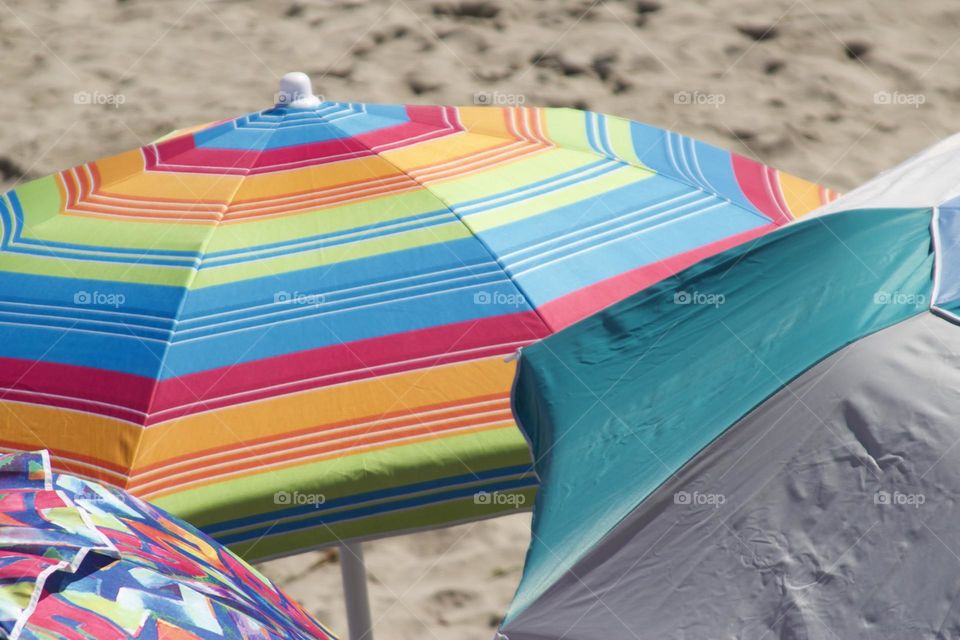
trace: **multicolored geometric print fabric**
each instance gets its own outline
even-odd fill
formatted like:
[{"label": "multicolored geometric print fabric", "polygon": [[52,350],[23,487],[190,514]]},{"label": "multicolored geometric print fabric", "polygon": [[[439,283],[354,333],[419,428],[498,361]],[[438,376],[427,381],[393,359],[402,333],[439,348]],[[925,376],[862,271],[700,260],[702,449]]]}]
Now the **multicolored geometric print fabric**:
[{"label": "multicolored geometric print fabric", "polygon": [[245,562],[190,525],[120,491],[72,476],[51,474],[47,452],[0,455],[0,635],[15,640],[127,639],[160,640],[255,639],[263,640],[324,639],[333,637],[297,604]]},{"label": "multicolored geometric print fabric", "polygon": [[0,445],[8,450],[50,449],[55,468],[117,485],[185,517],[249,558],[273,556],[333,541],[429,527],[494,515],[532,498],[535,483],[526,444],[514,425],[508,399],[515,366],[503,357],[711,254],[758,237],[833,199],[831,191],[706,144],[635,122],[571,109],[434,107],[326,102],[312,109],[275,108],[173,134],[145,147],[32,181],[0,197]]}]

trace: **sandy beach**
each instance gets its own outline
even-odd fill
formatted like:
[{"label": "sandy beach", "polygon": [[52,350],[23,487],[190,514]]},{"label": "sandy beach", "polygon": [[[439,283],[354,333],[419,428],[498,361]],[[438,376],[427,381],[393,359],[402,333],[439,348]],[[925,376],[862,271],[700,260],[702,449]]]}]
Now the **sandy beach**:
[{"label": "sandy beach", "polygon": [[[230,117],[271,106],[279,76],[297,69],[312,75],[315,90],[330,100],[435,104],[513,104],[579,107],[627,117],[694,136],[838,190],[846,190],[960,129],[960,7],[944,2],[892,3],[809,1],[709,0],[675,3],[640,0],[616,1],[377,0],[280,1],[154,0],[0,0],[0,28],[3,125],[0,129],[0,185],[4,188],[83,162],[144,144],[174,129]],[[517,585],[529,536],[530,514],[518,515],[415,535],[371,542],[366,546],[377,639],[479,640],[490,639]],[[325,550],[265,563],[260,567],[337,633],[346,635],[337,552]]]}]

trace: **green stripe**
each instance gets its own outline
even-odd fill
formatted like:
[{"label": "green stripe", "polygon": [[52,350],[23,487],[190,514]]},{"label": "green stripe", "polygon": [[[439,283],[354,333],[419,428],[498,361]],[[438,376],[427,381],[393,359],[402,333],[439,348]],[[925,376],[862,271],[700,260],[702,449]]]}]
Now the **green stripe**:
[{"label": "green stripe", "polygon": [[[651,177],[655,174],[631,167],[624,166],[601,175],[563,188],[552,189],[533,198],[488,211],[473,214],[465,212],[466,220],[476,233],[534,216],[576,202],[583,201]],[[563,150],[558,153],[583,157],[585,154]],[[585,207],[592,206],[586,202]]]},{"label": "green stripe", "polygon": [[89,245],[90,251],[100,247],[140,249],[196,251],[210,231],[210,226],[172,222],[156,223],[137,222],[132,218],[108,218],[86,215],[59,215],[63,204],[53,175],[17,187],[16,192],[23,210],[25,228],[20,231],[24,237],[47,242],[58,242]]},{"label": "green stripe", "polygon": [[326,248],[322,250],[291,254],[283,254],[274,258],[240,263],[228,266],[205,269],[199,272],[191,288],[195,289],[294,271],[324,266],[367,257],[471,237],[469,230],[457,220],[444,224],[411,230],[386,237],[375,238]]},{"label": "green stripe", "polygon": [[319,235],[340,232],[365,226],[384,223],[433,211],[445,211],[445,206],[427,190],[414,191],[301,213],[221,225],[207,247],[208,254],[294,240]]},{"label": "green stripe", "polygon": [[[158,505],[200,527],[275,511],[286,507],[275,504],[274,495],[279,491],[323,494],[327,502],[353,495],[512,466],[530,464],[529,451],[521,433],[512,424],[508,427],[392,447],[225,480],[214,484],[187,490],[153,500]],[[404,522],[393,522],[399,528],[409,528]]]},{"label": "green stripe", "polygon": [[125,264],[121,265],[60,258],[48,258],[4,252],[0,252],[0,272],[31,274],[65,278],[77,278],[95,281],[137,283],[178,286],[185,286],[191,277],[192,267],[161,267]]},{"label": "green stripe", "polygon": [[391,513],[292,533],[265,537],[260,540],[234,544],[229,547],[249,562],[254,562],[267,558],[294,553],[307,549],[334,544],[344,540],[398,535],[407,532],[440,527],[513,513],[519,510],[528,510],[535,500],[536,488],[506,492],[502,494],[523,496],[515,502],[523,506],[516,507],[506,503],[483,505],[476,504],[472,497],[419,508],[414,510]]}]

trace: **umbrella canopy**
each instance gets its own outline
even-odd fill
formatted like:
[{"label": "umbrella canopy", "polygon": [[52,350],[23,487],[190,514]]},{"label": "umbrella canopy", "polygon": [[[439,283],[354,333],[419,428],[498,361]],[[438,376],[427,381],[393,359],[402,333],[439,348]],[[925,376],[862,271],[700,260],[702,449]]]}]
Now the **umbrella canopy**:
[{"label": "umbrella canopy", "polygon": [[241,559],[188,524],[125,493],[72,476],[52,474],[47,451],[0,456],[0,633],[12,640],[64,640],[72,638],[167,640],[246,639],[273,640],[332,638],[301,607]]},{"label": "umbrella canopy", "polygon": [[533,535],[521,584],[501,632],[511,640],[593,637],[881,638],[952,637],[960,633],[956,578],[960,452],[955,418],[960,412],[960,329],[956,312],[960,288],[960,226],[953,198],[960,194],[960,138],[954,138],[837,200],[828,213],[792,224],[755,242],[710,258],[522,352],[514,398],[519,423],[530,439],[542,485],[535,504]]},{"label": "umbrella canopy", "polygon": [[833,198],[823,188],[691,139],[627,120],[568,109],[372,105],[297,99],[257,113],[172,134],[153,144],[24,184],[0,198],[0,407],[0,448],[50,448],[55,467],[118,485],[193,521],[249,558],[277,555],[336,540],[430,527],[510,511],[533,494],[527,447],[512,421],[508,394],[515,367],[504,356],[708,255],[762,235]]}]

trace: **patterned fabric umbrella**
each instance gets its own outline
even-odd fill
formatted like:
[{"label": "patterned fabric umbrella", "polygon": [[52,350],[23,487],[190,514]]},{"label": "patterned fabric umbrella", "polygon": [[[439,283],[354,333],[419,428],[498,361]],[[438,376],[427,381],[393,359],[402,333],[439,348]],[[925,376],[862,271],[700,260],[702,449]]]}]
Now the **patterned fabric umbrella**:
[{"label": "patterned fabric umbrella", "polygon": [[706,256],[760,236],[833,198],[823,188],[691,139],[631,121],[568,109],[405,106],[302,101],[170,135],[150,145],[30,182],[0,197],[0,446],[11,450],[50,449],[55,468],[116,484],[189,520],[249,558],[277,555],[336,540],[430,527],[510,511],[533,495],[528,449],[512,420],[508,395],[515,367],[504,356]]},{"label": "patterned fabric umbrella", "polygon": [[51,474],[48,452],[0,455],[0,635],[11,640],[125,639],[158,640],[255,639],[259,640],[324,639],[332,637],[297,604],[237,556],[188,524],[121,491],[72,476]]},{"label": "patterned fabric umbrella", "polygon": [[794,223],[750,245],[731,249],[522,351],[514,399],[519,423],[530,439],[542,483],[535,506],[534,533],[521,584],[501,632],[511,640],[594,637],[613,638],[886,638],[955,637],[960,631],[956,574],[960,454],[956,416],[960,410],[960,142],[957,135],[834,202],[821,216]]}]

